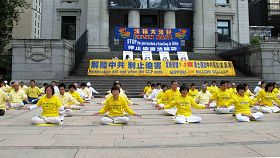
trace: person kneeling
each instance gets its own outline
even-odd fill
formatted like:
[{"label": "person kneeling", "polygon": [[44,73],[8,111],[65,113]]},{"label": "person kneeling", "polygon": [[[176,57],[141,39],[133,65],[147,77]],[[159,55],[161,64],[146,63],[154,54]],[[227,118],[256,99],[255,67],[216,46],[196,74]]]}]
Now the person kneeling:
[{"label": "person kneeling", "polygon": [[177,110],[175,119],[175,123],[179,124],[183,124],[188,122],[191,123],[196,123],[201,122],[202,119],[198,116],[192,115],[191,107],[193,107],[199,109],[204,109],[205,107],[206,106],[202,105],[195,103],[195,102],[191,96],[187,96],[189,90],[186,85],[187,84],[182,84],[180,88],[180,91],[181,95],[180,95],[173,100],[169,105],[165,105],[164,107],[158,106],[157,107],[158,110],[167,109],[171,108],[175,106],[177,107]]},{"label": "person kneeling", "polygon": [[104,114],[107,112],[109,112],[108,116],[106,116],[101,119],[101,123],[105,125],[114,124],[128,124],[129,120],[129,118],[125,116],[124,111],[130,115],[135,115],[133,116],[142,117],[138,114],[137,114],[132,110],[130,108],[127,103],[127,102],[123,97],[119,96],[120,92],[120,88],[116,86],[115,86],[111,88],[111,90],[112,96],[106,99],[106,102],[104,107],[96,113],[92,115],[94,116]]},{"label": "person kneeling", "polygon": [[53,87],[49,85],[45,89],[45,93],[46,95],[42,97],[41,98],[37,103],[38,104],[29,107],[28,109],[33,110],[39,108],[37,107],[42,107],[42,114],[31,119],[31,122],[36,125],[39,124],[47,124],[45,123],[52,124],[61,124],[62,122],[62,121],[59,115],[59,111],[63,111],[64,109],[64,108],[61,103],[57,96],[53,96],[55,92]]}]

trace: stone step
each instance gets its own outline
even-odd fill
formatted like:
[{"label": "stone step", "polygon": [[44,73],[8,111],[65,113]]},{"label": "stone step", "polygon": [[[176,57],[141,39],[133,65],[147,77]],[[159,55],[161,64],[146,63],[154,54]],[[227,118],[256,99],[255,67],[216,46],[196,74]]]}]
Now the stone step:
[{"label": "stone step", "polygon": [[115,81],[119,81],[122,85],[122,87],[126,92],[127,96],[131,98],[140,98],[139,94],[142,93],[147,81],[151,81],[153,83],[158,83],[167,84],[169,87],[171,81],[174,80],[178,81],[179,85],[186,82],[189,87],[191,83],[195,83],[197,84],[197,88],[200,89],[201,85],[206,81],[210,84],[211,84],[212,80],[216,80],[219,86],[219,84],[220,80],[228,80],[237,84],[246,82],[247,83],[251,86],[251,90],[254,90],[253,89],[261,79],[256,77],[141,77],[129,76],[131,77],[125,76],[88,76],[84,77],[74,76],[70,76],[59,82],[63,82],[68,85],[74,82],[80,83],[85,82],[91,82],[92,86],[101,94],[95,94],[94,96],[98,98],[103,97],[107,95],[107,91],[109,91],[112,85]]}]

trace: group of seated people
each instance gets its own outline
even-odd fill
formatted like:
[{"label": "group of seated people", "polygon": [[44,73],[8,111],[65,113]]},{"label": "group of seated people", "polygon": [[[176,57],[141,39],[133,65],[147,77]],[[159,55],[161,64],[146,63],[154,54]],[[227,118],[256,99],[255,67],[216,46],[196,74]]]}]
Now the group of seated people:
[{"label": "group of seated people", "polygon": [[[78,110],[83,107],[85,102],[89,102],[93,97],[93,93],[98,93],[93,87],[92,89],[90,82],[86,83],[82,83],[80,86],[76,83],[70,84],[68,88],[70,92],[66,92],[66,86],[63,82],[57,86],[55,80],[50,84],[44,83],[42,88],[37,88],[35,80],[30,80],[30,87],[28,87],[22,82],[11,82],[11,86],[8,85],[6,81],[0,83],[0,116],[3,116],[6,112],[7,109],[16,109],[33,110],[39,107],[42,107],[42,114],[32,118],[32,123],[35,124],[51,123],[58,124],[64,120],[64,116],[73,116],[73,110]],[[34,104],[31,106],[27,106],[27,104]]]},{"label": "group of seated people", "polygon": [[[258,120],[262,118],[264,113],[275,113],[280,112],[279,104],[280,106],[280,92],[275,83],[260,81],[255,89],[253,94],[250,90],[248,84],[239,84],[237,85],[228,81],[220,81],[220,87],[216,86],[216,81],[212,81],[212,85],[208,86],[207,81],[202,85],[200,92],[196,88],[196,84],[191,84],[190,90],[185,83],[178,87],[178,81],[171,81],[171,87],[169,90],[167,84],[153,84],[149,81],[142,94],[143,98],[153,102],[157,110],[165,110],[167,114],[174,115],[175,123],[200,122],[202,119],[198,116],[193,115],[191,108],[201,109],[208,108],[213,108],[216,113],[221,114],[233,114],[239,122],[249,122],[253,120]],[[251,112],[251,107],[256,112],[254,113]]]},{"label": "group of seated people", "polygon": [[[141,95],[147,100],[154,104],[156,109],[163,110],[167,113],[174,116],[173,118],[174,122],[180,124],[201,122],[201,117],[192,114],[192,108],[200,109],[209,108],[213,108],[216,113],[221,114],[233,114],[238,121],[243,122],[248,122],[258,120],[262,118],[264,113],[276,113],[280,111],[279,104],[280,106],[280,92],[275,83],[266,83],[262,80],[255,89],[253,94],[249,89],[248,84],[240,84],[236,85],[227,81],[221,81],[219,88],[214,80],[209,87],[207,81],[202,85],[200,91],[196,90],[196,85],[192,83],[190,90],[187,85],[183,84],[178,88],[178,81],[172,81],[170,90],[166,84],[153,84],[149,81]],[[61,124],[65,116],[73,116],[73,110],[78,110],[84,106],[84,102],[90,101],[93,92],[89,84],[82,83],[80,86],[76,83],[69,85],[69,92],[65,92],[66,86],[64,83],[58,85],[53,81],[51,85],[46,84],[40,90],[36,85],[34,80],[30,80],[30,87],[27,87],[17,82],[12,83],[11,87],[8,87],[7,83],[1,81],[0,96],[0,114],[4,115],[7,108],[20,108],[26,110],[33,110],[41,106],[43,113],[31,119],[33,124],[42,124],[46,123],[57,124]],[[116,81],[102,103],[104,107],[92,115],[106,115],[101,119],[101,123],[106,125],[115,124],[128,124],[129,120],[128,115],[140,116],[129,107],[134,104],[126,95],[124,90],[121,87],[121,83]],[[24,104],[34,104],[28,107]]]}]

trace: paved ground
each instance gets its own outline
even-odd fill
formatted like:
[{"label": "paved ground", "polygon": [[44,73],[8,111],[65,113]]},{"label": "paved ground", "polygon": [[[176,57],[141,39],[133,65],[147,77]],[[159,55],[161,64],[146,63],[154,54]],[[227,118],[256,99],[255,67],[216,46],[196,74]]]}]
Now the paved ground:
[{"label": "paved ground", "polygon": [[0,152],[1,158],[19,157],[24,158],[30,158],[34,157],[45,158],[54,157],[58,158],[69,157],[81,158],[92,157],[113,157],[128,158],[135,157],[148,158],[157,156],[164,157],[259,157],[264,157],[280,156],[280,114],[275,114],[265,115],[263,121],[247,123],[239,123],[230,115],[216,115],[210,110],[194,110],[195,114],[202,117],[202,123],[178,125],[172,123],[170,116],[165,116],[163,111],[154,110],[152,104],[141,99],[131,99],[140,105],[131,106],[137,113],[142,114],[142,119],[131,117],[130,125],[126,126],[102,126],[99,121],[101,117],[89,116],[102,106],[95,103],[101,99],[95,99],[92,104],[87,105],[87,107],[79,111],[75,111],[76,115],[70,118],[66,118],[62,126],[50,127],[41,127],[30,125],[30,119],[37,114],[41,110],[27,111],[9,110],[6,116],[0,118]]}]

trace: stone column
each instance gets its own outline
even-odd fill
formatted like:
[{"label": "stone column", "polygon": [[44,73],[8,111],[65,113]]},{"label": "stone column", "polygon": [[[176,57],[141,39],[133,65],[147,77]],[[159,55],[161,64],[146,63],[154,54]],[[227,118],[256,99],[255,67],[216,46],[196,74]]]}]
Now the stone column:
[{"label": "stone column", "polygon": [[109,11],[107,7],[108,3],[108,0],[100,0],[100,13],[99,17],[100,21],[99,26],[100,30],[99,34],[100,42],[100,47],[105,50],[109,51]]},{"label": "stone column", "polygon": [[139,28],[140,28],[140,11],[138,10],[130,10],[128,14],[128,27]]},{"label": "stone column", "polygon": [[177,28],[176,27],[176,20],[175,11],[166,11],[164,14],[164,28],[169,29]]},{"label": "stone column", "polygon": [[106,52],[110,51],[108,46],[109,42],[109,15],[107,5],[107,0],[91,0],[89,1],[88,2],[87,23],[88,35],[88,51],[91,52]]},{"label": "stone column", "polygon": [[193,29],[194,29],[193,34],[194,52],[201,52],[204,46],[204,17],[203,12],[204,14],[203,7],[203,0],[196,0],[195,3],[194,13],[193,22],[194,20]]},{"label": "stone column", "polygon": [[239,43],[244,44],[250,44],[249,25],[249,12],[248,1],[243,1],[238,0],[237,2],[238,4],[237,9],[238,7],[238,23],[239,39]]}]

